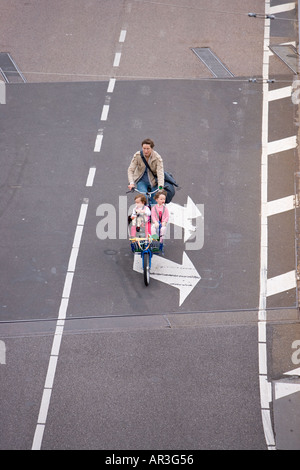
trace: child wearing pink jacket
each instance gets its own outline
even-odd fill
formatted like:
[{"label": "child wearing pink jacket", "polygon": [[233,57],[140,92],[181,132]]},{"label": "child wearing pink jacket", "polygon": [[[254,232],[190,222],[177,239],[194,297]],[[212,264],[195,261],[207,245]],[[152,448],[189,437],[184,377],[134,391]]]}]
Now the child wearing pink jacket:
[{"label": "child wearing pink jacket", "polygon": [[159,221],[161,222],[160,239],[161,244],[166,231],[167,223],[169,219],[169,212],[167,206],[165,205],[166,197],[166,191],[162,190],[156,193],[154,197],[156,204],[152,206],[151,213],[151,234],[153,235],[159,232]]}]

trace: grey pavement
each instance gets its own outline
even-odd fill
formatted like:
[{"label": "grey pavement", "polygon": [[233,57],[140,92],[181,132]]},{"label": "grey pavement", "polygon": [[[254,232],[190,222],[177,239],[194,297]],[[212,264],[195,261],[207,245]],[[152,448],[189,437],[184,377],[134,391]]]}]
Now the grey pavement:
[{"label": "grey pavement", "polygon": [[[60,308],[80,206],[88,202],[88,206],[68,306],[41,449],[171,449],[266,449],[260,401],[257,313],[259,290],[261,114],[262,84],[247,80],[262,73],[263,20],[248,17],[248,11],[262,11],[261,2],[225,2],[181,2],[164,2],[136,1],[67,2],[39,3],[14,1],[1,11],[1,51],[9,51],[26,77],[27,84],[7,84],[7,104],[1,107],[1,183],[0,187],[1,247],[1,311],[0,338],[6,345],[6,364],[0,364],[1,384],[1,449],[30,449],[36,429],[54,335]],[[202,278],[180,306],[178,289],[155,280],[146,288],[139,273],[133,272],[129,243],[120,233],[120,222],[127,214],[122,205],[126,194],[126,170],[132,156],[147,135],[154,138],[157,149],[182,186],[173,200],[182,207],[190,196],[196,204],[204,204],[204,243],[202,248],[185,250]],[[292,362],[292,343],[299,338],[298,298],[295,288],[268,298],[268,382],[281,380],[284,373],[298,366]],[[275,216],[269,226],[269,276],[295,269],[295,217],[290,213]],[[275,155],[269,169],[269,200],[289,196],[294,189],[295,151],[286,151],[284,160]],[[270,104],[270,141],[295,133],[295,108],[289,98]],[[232,80],[215,80],[189,48],[209,45],[236,77]],[[108,204],[115,208],[117,237],[98,239],[97,226]],[[270,73],[281,79],[270,88],[291,85],[294,76],[278,58],[270,57]],[[272,41],[283,42],[294,38],[294,22],[289,20],[271,27]],[[166,241],[165,258],[180,263],[186,246],[182,239],[173,238]],[[287,403],[275,402],[275,429],[284,448],[287,433],[282,438],[281,414]],[[97,168],[92,187],[85,186],[90,167]],[[98,132],[104,135],[100,154],[93,151]],[[100,122],[103,104],[109,104],[108,120]],[[122,52],[120,67],[113,67],[114,53]],[[111,77],[117,78],[113,94],[106,92]],[[125,43],[119,41],[121,30],[127,30]]]}]

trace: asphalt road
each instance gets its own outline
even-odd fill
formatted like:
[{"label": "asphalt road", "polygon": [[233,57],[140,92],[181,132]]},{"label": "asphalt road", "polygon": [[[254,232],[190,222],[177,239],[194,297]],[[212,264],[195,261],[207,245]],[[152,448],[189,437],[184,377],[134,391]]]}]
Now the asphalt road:
[{"label": "asphalt road", "polygon": [[[209,9],[198,2],[112,2],[75,2],[56,2],[56,8],[43,1],[38,7],[16,1],[3,9],[1,48],[9,50],[27,79],[27,84],[7,84],[7,103],[1,107],[1,185],[0,189],[1,243],[1,339],[6,348],[6,362],[0,365],[2,403],[0,449],[31,449],[34,440],[43,449],[194,449],[267,449],[261,415],[257,315],[259,299],[260,253],[260,195],[262,83],[249,81],[249,77],[261,75],[262,63],[263,21],[247,17],[248,9],[240,7],[240,2],[210,2]],[[197,227],[195,239],[186,242],[171,228],[164,259],[181,264],[184,251],[201,278],[181,304],[178,288],[153,279],[146,289],[139,273],[133,271],[133,260],[123,223],[133,198],[126,194],[128,163],[144,137],[153,137],[157,150],[164,158],[166,168],[173,171],[181,187],[173,201],[183,207],[189,197],[203,209],[203,219]],[[296,289],[286,289],[267,299],[270,318],[267,330],[269,383],[297,366],[291,361],[291,345],[299,333]],[[274,216],[269,229],[269,278],[295,269],[295,217],[292,211]],[[269,200],[290,196],[294,192],[295,151],[285,151],[285,163],[275,154],[269,169]],[[295,108],[290,98],[270,104],[270,142],[295,133]],[[210,73],[189,48],[209,45],[236,77],[230,80],[211,79]],[[270,59],[270,71],[290,86],[293,76],[276,57]],[[286,26],[284,30],[273,30],[275,40],[293,39],[294,29]],[[92,185],[86,185],[92,167],[96,169]],[[261,2],[251,2],[251,10],[261,11]],[[53,353],[53,332],[61,347]],[[101,136],[101,151],[95,151],[96,136]],[[107,118],[101,120],[103,107],[109,105]],[[117,53],[121,54],[120,66],[113,66]],[[117,78],[112,92],[107,90],[112,78]],[[78,255],[71,270],[72,253]],[[120,31],[126,31],[126,37],[121,40]],[[86,209],[86,218],[78,217]]]}]

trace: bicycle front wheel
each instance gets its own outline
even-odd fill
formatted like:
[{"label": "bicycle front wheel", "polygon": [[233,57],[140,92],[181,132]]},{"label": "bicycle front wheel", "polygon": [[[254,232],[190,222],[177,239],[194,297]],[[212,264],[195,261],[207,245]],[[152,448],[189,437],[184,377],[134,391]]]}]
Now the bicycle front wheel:
[{"label": "bicycle front wheel", "polygon": [[150,258],[149,253],[145,253],[143,257],[143,264],[144,282],[147,287],[148,286],[150,282]]}]

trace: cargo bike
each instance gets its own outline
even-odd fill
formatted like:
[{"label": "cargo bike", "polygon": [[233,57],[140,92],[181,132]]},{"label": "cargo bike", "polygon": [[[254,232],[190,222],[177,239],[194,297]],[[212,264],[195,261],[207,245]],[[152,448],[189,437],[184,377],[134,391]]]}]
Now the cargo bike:
[{"label": "cargo bike", "polygon": [[[154,254],[159,255],[163,255],[164,249],[163,242],[160,241],[161,228],[161,224],[160,220],[159,222],[158,234],[151,235],[151,216],[149,216],[149,221],[145,223],[142,219],[142,217],[137,216],[136,227],[136,232],[137,232],[135,237],[130,237],[129,239],[131,243],[131,249],[134,254],[138,253],[141,257],[142,261],[143,276],[145,285],[148,286],[150,282],[150,274],[152,258]],[[151,196],[159,190],[157,189],[153,191],[142,192],[134,188],[126,193],[135,192],[142,194],[146,196],[146,204],[151,213]],[[146,230],[146,223],[148,224],[148,230]]]}]

